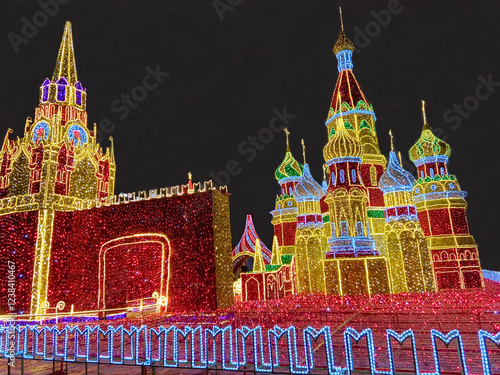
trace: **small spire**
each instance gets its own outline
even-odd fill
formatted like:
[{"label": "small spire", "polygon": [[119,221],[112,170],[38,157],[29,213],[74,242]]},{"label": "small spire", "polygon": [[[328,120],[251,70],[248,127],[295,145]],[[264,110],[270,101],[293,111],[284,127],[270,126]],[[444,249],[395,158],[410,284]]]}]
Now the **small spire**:
[{"label": "small spire", "polygon": [[327,168],[326,164],[323,164],[323,169],[322,167],[323,171],[323,180],[326,181],[326,172]]},{"label": "small spire", "polygon": [[393,137],[392,130],[391,128],[389,131],[389,132],[391,143],[391,151],[394,151]]},{"label": "small spire", "polygon": [[341,25],[341,30],[344,31],[343,19],[342,14],[342,9],[340,5],[339,8],[340,19]]},{"label": "small spire", "polygon": [[286,126],[284,129],[284,131],[286,135],[286,139],[287,151],[289,150],[289,137],[290,133],[288,129],[287,128]]},{"label": "small spire", "polygon": [[55,83],[59,78],[63,77],[67,80],[68,84],[74,84],[78,81],[76,67],[74,52],[72,30],[71,24],[68,20],[65,25],[63,36],[60,46],[59,50],[56,64],[52,80]]},{"label": "small spire", "polygon": [[110,145],[110,161],[113,163],[115,163],[114,150],[114,141],[112,136],[109,137]]},{"label": "small spire", "polygon": [[188,193],[193,193],[194,191],[194,186],[192,180],[192,174],[190,170],[188,173]]},{"label": "small spire", "polygon": [[303,150],[303,154],[304,166],[306,163],[306,149],[304,141],[304,139],[301,139],[301,142]]},{"label": "small spire", "polygon": [[255,252],[254,257],[253,272],[263,272],[265,271],[265,267],[263,259],[260,241],[261,240],[257,239],[255,245]]},{"label": "small spire", "polygon": [[8,142],[9,136],[9,135],[14,131],[10,128],[9,127],[6,133],[2,147],[2,150],[4,150]]},{"label": "small spire", "polygon": [[426,111],[426,104],[424,100],[422,100],[422,110],[423,122],[423,126],[424,130],[429,129],[428,122],[427,124]]},{"label": "small spire", "polygon": [[274,236],[273,239],[272,253],[272,257],[271,264],[274,265],[281,265],[282,263],[281,259],[281,255],[279,246],[277,238],[277,236]]},{"label": "small spire", "polygon": [[398,154],[399,162],[401,167],[403,167],[402,160],[401,152],[399,150]]}]

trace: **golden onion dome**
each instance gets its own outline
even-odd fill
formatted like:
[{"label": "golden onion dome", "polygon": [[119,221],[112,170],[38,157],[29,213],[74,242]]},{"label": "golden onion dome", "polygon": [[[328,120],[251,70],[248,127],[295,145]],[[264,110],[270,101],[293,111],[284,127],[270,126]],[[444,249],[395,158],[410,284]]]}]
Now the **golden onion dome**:
[{"label": "golden onion dome", "polygon": [[339,35],[338,39],[335,44],[333,50],[335,54],[339,53],[340,51],[347,50],[353,51],[355,47],[353,43],[345,34],[343,30],[342,30]]},{"label": "golden onion dome", "polygon": [[441,155],[444,156],[449,157],[451,153],[451,149],[449,145],[444,141],[439,138],[433,134],[432,129],[425,123],[420,137],[414,145],[410,148],[409,152],[409,156],[412,162],[423,158],[437,156]]},{"label": "golden onion dome", "polygon": [[355,135],[351,135],[349,130],[346,129],[342,120],[337,122],[336,131],[331,137],[329,141],[325,146],[323,150],[324,159],[327,162],[333,159],[345,157],[361,157],[362,153],[362,148],[361,144]]}]

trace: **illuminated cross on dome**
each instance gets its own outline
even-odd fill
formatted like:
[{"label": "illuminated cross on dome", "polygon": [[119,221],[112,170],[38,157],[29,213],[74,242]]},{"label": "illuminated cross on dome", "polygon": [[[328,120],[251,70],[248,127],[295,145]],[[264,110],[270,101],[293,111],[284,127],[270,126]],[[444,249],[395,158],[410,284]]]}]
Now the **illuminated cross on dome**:
[{"label": "illuminated cross on dome", "polygon": [[306,164],[306,150],[305,146],[304,139],[301,139],[301,142],[303,150],[303,156],[304,164]]},{"label": "illuminated cross on dome", "polygon": [[422,101],[422,110],[423,120],[424,124],[427,124],[426,115],[425,101],[423,99]]},{"label": "illuminated cross on dome", "polygon": [[289,137],[290,133],[288,129],[287,128],[286,126],[284,129],[284,131],[286,135],[286,139],[287,149],[289,146]]}]

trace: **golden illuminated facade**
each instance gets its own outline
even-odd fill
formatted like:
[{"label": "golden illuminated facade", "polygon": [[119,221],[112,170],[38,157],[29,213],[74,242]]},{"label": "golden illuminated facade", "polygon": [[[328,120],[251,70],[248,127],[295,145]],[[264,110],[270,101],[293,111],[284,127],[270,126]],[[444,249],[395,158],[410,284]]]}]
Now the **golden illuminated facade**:
[{"label": "golden illuminated facade", "polygon": [[295,253],[297,272],[297,289],[299,293],[325,293],[325,282],[323,260],[327,244],[327,238],[324,234],[324,228],[320,205],[320,200],[324,195],[323,189],[314,179],[311,175],[307,164],[304,165],[302,178],[295,188],[294,195],[298,203],[297,222],[297,228],[295,234]]},{"label": "golden illuminated facade", "polygon": [[55,70],[52,79],[46,79],[40,88],[39,102],[34,119],[28,118],[25,126],[24,137],[9,141],[10,128],[7,132],[0,155],[2,162],[0,199],[0,215],[28,211],[38,211],[38,229],[32,289],[31,311],[39,312],[41,303],[47,299],[47,284],[51,251],[51,242],[55,210],[66,211],[94,207],[97,201],[102,201],[113,194],[115,179],[115,163],[112,148],[103,153],[101,147],[96,141],[96,125],[93,130],[87,129],[86,90],[77,79],[71,24],[67,21],[60,47]]},{"label": "golden illuminated facade", "polygon": [[418,221],[412,191],[415,181],[414,177],[401,166],[395,151],[391,150],[387,168],[380,180],[380,186],[384,193],[386,222],[385,229],[386,255],[388,259],[393,293],[410,292],[427,292],[435,290],[434,274],[426,239]]},{"label": "golden illuminated facade", "polygon": [[[426,123],[420,138],[410,151],[410,158],[417,166],[419,177],[417,181],[410,173],[403,169],[394,150],[390,152],[388,165],[378,146],[373,107],[369,104],[353,74],[352,54],[355,47],[342,30],[334,48],[338,63],[339,76],[326,123],[328,138],[323,150],[324,161],[324,180],[321,187],[312,177],[308,165],[302,166],[291,156],[287,131],[287,153],[276,173],[282,191],[276,202],[276,209],[272,212],[275,231],[272,259],[283,259],[282,254],[294,255],[285,262],[274,262],[265,270],[241,274],[241,284],[247,295],[255,299],[257,295],[251,289],[266,290],[266,274],[282,269],[293,270],[295,275],[295,290],[299,293],[323,293],[328,295],[377,294],[412,292],[428,292],[445,289],[478,287],[483,286],[476,245],[468,230],[465,212],[466,203],[454,176],[449,176],[446,165],[450,151],[449,146],[434,136]],[[287,231],[283,230],[283,223],[294,223],[294,217],[297,221]],[[245,285],[252,278],[254,285]]]}]

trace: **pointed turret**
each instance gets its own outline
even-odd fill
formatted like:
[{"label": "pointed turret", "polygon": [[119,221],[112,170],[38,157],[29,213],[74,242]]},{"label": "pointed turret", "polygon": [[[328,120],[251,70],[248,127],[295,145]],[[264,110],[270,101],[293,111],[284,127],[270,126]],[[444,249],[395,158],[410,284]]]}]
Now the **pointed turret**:
[{"label": "pointed turret", "polygon": [[65,78],[68,84],[73,85],[78,82],[75,58],[74,51],[72,31],[71,23],[67,21],[64,28],[63,37],[60,46],[57,59],[55,68],[52,79],[53,82],[57,82],[60,78]]},{"label": "pointed turret", "polygon": [[[46,77],[40,88],[40,97],[39,102],[41,107],[45,104],[68,105],[81,111],[75,112],[78,116],[80,121],[86,122],[86,113],[84,113],[86,105],[86,90],[78,80],[74,50],[71,23],[67,20],[64,30],[53,75],[51,80]],[[72,118],[67,120],[74,120]]]},{"label": "pointed turret", "polygon": [[386,158],[380,152],[375,124],[376,118],[373,108],[363,92],[353,72],[353,64],[352,57],[355,46],[345,33],[341,16],[341,31],[334,47],[334,52],[338,62],[337,68],[339,72],[338,79],[333,94],[327,119],[325,123],[329,139],[331,139],[337,130],[337,122],[341,120],[348,133],[359,142],[361,149],[361,162],[359,168],[359,175],[368,194],[368,212],[367,210],[370,236],[375,240],[377,249],[384,249],[383,231],[384,223],[384,203],[383,194],[378,185],[379,180],[386,166]]},{"label": "pointed turret", "polygon": [[273,239],[272,253],[272,257],[271,264],[274,265],[281,265],[282,263],[280,249],[278,242],[278,240],[276,236],[274,236]]},{"label": "pointed turret", "polygon": [[232,252],[233,267],[233,271],[235,274],[244,263],[248,256],[255,257],[256,253],[256,247],[257,241],[259,242],[260,250],[265,264],[270,264],[271,260],[272,254],[268,247],[263,243],[257,234],[252,219],[252,215],[247,215],[245,229],[239,242]]},{"label": "pointed turret", "polygon": [[255,247],[255,251],[253,267],[253,272],[263,272],[265,271],[265,267],[264,263],[263,256],[261,249],[260,241],[258,238],[256,241]]}]

